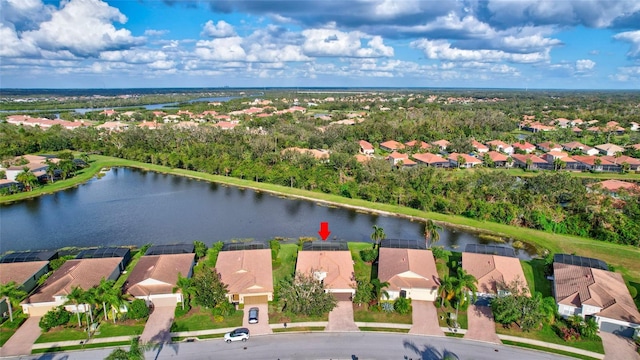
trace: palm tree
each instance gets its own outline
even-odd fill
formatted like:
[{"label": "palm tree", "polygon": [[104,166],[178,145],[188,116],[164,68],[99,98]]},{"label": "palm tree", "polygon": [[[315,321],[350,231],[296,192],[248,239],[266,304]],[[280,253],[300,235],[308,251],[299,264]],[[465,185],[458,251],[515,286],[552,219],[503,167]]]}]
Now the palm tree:
[{"label": "palm tree", "polygon": [[370,237],[374,242],[374,248],[379,247],[380,243],[382,239],[386,238],[386,235],[382,227],[376,226],[378,225],[373,225],[373,232]]},{"label": "palm tree", "polygon": [[80,304],[84,296],[84,290],[78,286],[72,288],[70,292],[66,295],[66,299],[67,299],[66,303],[70,303],[75,305],[78,322],[78,327],[82,327],[79,308],[79,304]]},{"label": "palm tree", "polygon": [[31,171],[28,167],[24,167],[22,172],[16,175],[16,176],[15,180],[22,184],[27,190],[27,191],[31,191],[34,185],[36,185],[38,181],[37,177]]},{"label": "palm tree", "polygon": [[101,302],[103,310],[104,316],[105,321],[107,321],[107,303],[111,292],[114,286],[115,282],[112,280],[107,280],[103,278],[100,283],[95,289],[95,293],[96,301]]},{"label": "palm tree", "polygon": [[94,323],[92,310],[93,308],[93,304],[97,302],[98,300],[96,294],[96,290],[95,288],[91,288],[83,292],[82,300],[81,300],[84,305],[85,314],[86,316],[87,308],[85,307],[88,307],[90,320],[90,324]]},{"label": "palm tree", "polygon": [[28,294],[14,281],[10,282],[5,284],[0,284],[0,297],[6,298],[10,317],[10,321],[13,322],[13,315],[12,306],[19,306],[19,301]]},{"label": "palm tree", "polygon": [[52,183],[54,182],[54,178],[56,170],[56,164],[55,164],[49,159],[48,158],[45,162],[45,163],[47,166],[46,173],[49,177],[49,181]]},{"label": "palm tree", "polygon": [[441,309],[444,305],[445,299],[448,301],[452,298],[455,293],[455,286],[456,280],[448,275],[444,275],[440,280],[440,284],[439,288],[441,300]]},{"label": "palm tree", "polygon": [[469,295],[471,296],[471,302],[475,301],[477,289],[477,280],[474,276],[467,273],[462,267],[458,267],[457,269],[455,285],[455,290],[457,295],[456,308],[456,317],[457,319],[458,310],[459,306],[465,304]]},{"label": "palm tree", "polygon": [[425,222],[425,234],[424,232],[426,243],[427,249],[431,248],[433,244],[437,243],[440,239],[440,235],[438,231],[443,229],[437,224],[430,219]]},{"label": "palm tree", "polygon": [[185,306],[185,302],[188,303],[190,297],[193,292],[193,290],[190,278],[183,277],[180,272],[178,274],[178,279],[176,285],[173,289],[174,293],[180,290],[182,297],[182,309],[184,310]]},{"label": "palm tree", "polygon": [[372,290],[376,303],[380,302],[379,301],[383,296],[388,299],[389,297],[389,293],[384,289],[390,285],[388,282],[382,282],[377,278],[375,278],[371,280]]},{"label": "palm tree", "polygon": [[126,302],[125,296],[122,293],[120,289],[116,287],[112,287],[108,292],[105,297],[106,301],[111,307],[114,325],[116,322],[117,312],[119,312],[120,306]]}]

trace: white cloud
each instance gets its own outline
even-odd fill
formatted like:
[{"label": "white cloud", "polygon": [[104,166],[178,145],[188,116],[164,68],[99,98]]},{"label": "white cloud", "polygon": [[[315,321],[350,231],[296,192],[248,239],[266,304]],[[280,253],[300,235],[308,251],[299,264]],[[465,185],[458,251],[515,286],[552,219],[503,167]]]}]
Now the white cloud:
[{"label": "white cloud", "polygon": [[245,50],[241,47],[243,40],[239,35],[234,37],[220,38],[212,40],[203,40],[197,42],[195,52],[197,56],[205,60],[224,61],[245,61],[247,56]]},{"label": "white cloud", "polygon": [[544,61],[549,59],[549,50],[539,52],[523,53],[510,53],[500,50],[491,50],[487,49],[473,50],[454,48],[447,40],[436,40],[420,39],[411,43],[412,47],[422,50],[427,58],[436,60],[455,61],[469,61],[492,62],[508,61],[518,63],[532,63]]},{"label": "white cloud", "polygon": [[211,19],[204,25],[201,35],[210,37],[219,38],[231,37],[237,35],[232,25],[228,23],[221,19],[216,25]]},{"label": "white cloud", "polygon": [[167,55],[164,51],[135,49],[135,50],[107,51],[102,52],[99,57],[102,60],[114,62],[137,63],[141,63],[146,64],[167,59]]},{"label": "white cloud", "polygon": [[168,30],[164,30],[146,29],[144,33],[145,36],[161,36],[166,34],[170,32]]},{"label": "white cloud", "polygon": [[630,66],[628,67],[624,67],[618,68],[618,73],[614,74],[615,75],[610,76],[610,79],[620,82],[635,82],[637,89],[640,82],[640,66]]},{"label": "white cloud", "polygon": [[34,43],[42,49],[52,51],[67,50],[77,56],[85,57],[92,56],[98,56],[99,52],[107,50],[116,50],[129,48],[143,43],[145,39],[132,36],[130,31],[126,29],[116,29],[111,23],[115,21],[123,24],[128,20],[119,10],[99,0],[72,0],[62,3],[62,8],[52,14],[51,19],[40,24],[39,29],[22,33],[23,40]]},{"label": "white cloud", "polygon": [[[316,57],[390,57],[394,55],[394,48],[385,45],[381,36],[371,36],[357,31],[349,32],[344,32],[332,29],[308,29],[301,32],[305,39],[302,48],[305,55]],[[367,44],[363,47],[362,42],[368,40]]]},{"label": "white cloud", "polygon": [[624,32],[614,35],[614,39],[623,41],[627,42],[631,44],[631,48],[627,54],[627,56],[632,57],[636,57],[640,56],[640,29],[635,31],[630,31]]},{"label": "white cloud", "polygon": [[576,71],[581,72],[589,71],[593,69],[594,68],[596,64],[594,61],[587,59],[581,59],[576,61]]}]

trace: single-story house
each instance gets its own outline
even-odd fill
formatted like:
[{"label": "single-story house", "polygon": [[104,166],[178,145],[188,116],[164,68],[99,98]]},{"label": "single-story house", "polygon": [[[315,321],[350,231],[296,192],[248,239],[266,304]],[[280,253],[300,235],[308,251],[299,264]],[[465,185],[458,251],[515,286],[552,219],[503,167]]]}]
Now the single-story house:
[{"label": "single-story house", "polygon": [[636,191],[640,191],[640,185],[630,182],[614,179],[605,180],[588,186],[590,187],[598,186],[605,192],[613,196],[617,196],[617,195],[620,190],[624,190],[630,192]]},{"label": "single-story house", "polygon": [[389,300],[394,300],[399,297],[403,297],[416,300],[435,301],[438,294],[439,279],[433,254],[430,250],[416,249],[392,248],[381,247],[379,252],[378,277],[380,281],[390,283],[386,290],[389,295]]},{"label": "single-story house", "polygon": [[428,153],[421,153],[412,155],[413,159],[415,159],[417,163],[424,164],[429,166],[438,167],[449,167],[449,161],[441,156],[436,154]]},{"label": "single-story house", "polygon": [[570,151],[579,150],[581,151],[587,146],[577,141],[573,141],[571,142],[570,142],[562,144],[562,148],[566,151],[572,152]]},{"label": "single-story house", "polygon": [[[28,293],[35,289],[38,284],[39,279],[48,272],[48,261],[35,261],[31,262],[0,263],[0,284],[7,284],[14,281],[18,287]],[[8,311],[7,303],[3,301],[4,302],[0,302],[0,314],[3,314]]]},{"label": "single-story house", "polygon": [[554,262],[554,294],[558,307],[558,312],[563,316],[578,315],[582,317],[593,316],[598,324],[600,330],[606,332],[613,333],[627,337],[632,337],[635,331],[640,328],[640,314],[620,274],[600,269]]},{"label": "single-story house", "polygon": [[606,144],[596,145],[595,148],[599,150],[602,155],[615,156],[616,153],[622,153],[624,152],[624,148],[620,146],[613,144],[608,143]]},{"label": "single-story house", "polygon": [[426,143],[427,142],[414,140],[405,143],[406,147],[412,148],[416,148],[416,146],[419,150],[417,151],[426,151],[430,149],[431,147],[432,146]]},{"label": "single-story house", "polygon": [[413,166],[417,163],[410,159],[408,154],[399,153],[395,151],[388,156],[387,155],[387,159],[393,166],[402,164],[404,166]]},{"label": "single-story house", "polygon": [[364,140],[360,140],[359,142],[360,150],[361,153],[367,155],[373,155],[374,153],[374,148],[372,144]]},{"label": "single-story house", "polygon": [[174,292],[174,288],[176,288],[179,275],[186,278],[191,278],[195,259],[195,253],[186,253],[183,254],[146,255],[141,257],[129,276],[123,286],[123,292],[144,300],[149,304],[159,305],[160,304],[167,305],[179,303],[183,301],[182,295],[179,290]]},{"label": "single-story house", "polygon": [[578,156],[573,156],[573,159],[579,163],[577,167],[581,170],[604,171],[619,171],[620,166],[600,157],[592,156],[580,155]]},{"label": "single-story house", "polygon": [[405,148],[405,145],[394,140],[391,140],[380,143],[380,149],[390,152],[400,150]]},{"label": "single-story house", "polygon": [[608,161],[621,166],[626,163],[629,166],[629,170],[634,171],[640,170],[640,159],[635,158],[625,155],[621,155],[619,156],[602,156],[601,158]]},{"label": "single-story house", "polygon": [[218,256],[216,265],[216,269],[220,274],[222,282],[226,284],[228,288],[227,296],[230,302],[238,304],[251,304],[266,303],[273,300],[273,286],[271,249],[252,249],[250,250],[243,250],[221,251]]},{"label": "single-story house", "polygon": [[[24,313],[30,316],[41,316],[50,310],[61,305],[64,305],[66,301],[66,295],[75,287],[79,287],[86,290],[99,285],[102,279],[109,280],[116,280],[120,274],[120,265],[124,258],[111,257],[113,258],[79,259],[68,260],[50,276],[47,279],[42,286],[37,289],[34,293],[21,303]],[[65,307],[70,311],[76,311],[76,306],[69,305]],[[82,304],[79,311],[85,311],[84,306]]]},{"label": "single-story house", "polygon": [[511,154],[514,152],[514,148],[510,145],[500,140],[494,140],[488,142],[487,145],[494,148],[498,151],[503,152],[507,154]]},{"label": "single-story house", "polygon": [[449,162],[451,167],[461,167],[470,168],[482,164],[482,161],[470,155],[466,154],[455,153],[451,153],[448,157]]},{"label": "single-story house", "polygon": [[337,294],[345,294],[354,295],[356,287],[355,276],[352,257],[350,251],[312,251],[304,250],[298,252],[298,256],[296,266],[296,272],[313,276],[317,280],[323,282],[326,292],[331,292]]},{"label": "single-story house", "polygon": [[469,274],[474,276],[477,280],[477,295],[481,297],[492,296],[496,296],[509,295],[504,286],[510,285],[515,281],[519,282],[522,287],[527,287],[526,280],[519,259],[515,257],[494,255],[492,254],[483,254],[468,252],[462,252],[462,268]]},{"label": "single-story house", "polygon": [[[515,166],[523,168],[538,169],[548,169],[552,168],[547,161],[535,155],[531,154],[513,154],[512,157]],[[528,163],[530,160],[530,166]]]},{"label": "single-story house", "polygon": [[558,144],[551,142],[544,142],[536,145],[538,149],[544,152],[555,151],[562,151],[562,146]]},{"label": "single-story house", "polygon": [[442,140],[435,141],[431,143],[432,145],[437,147],[442,151],[446,151],[447,147],[451,144],[450,142],[444,139],[440,139]]},{"label": "single-story house", "polygon": [[489,151],[489,147],[475,140],[472,140],[471,143],[472,147],[474,148],[476,152],[481,153],[485,153]]},{"label": "single-story house", "polygon": [[525,141],[521,142],[523,143],[519,142],[512,144],[513,149],[514,147],[514,151],[517,149],[522,151],[528,154],[529,153],[533,152],[535,149],[535,145]]},{"label": "single-story house", "polygon": [[496,151],[489,151],[483,157],[483,161],[485,156],[489,156],[487,157],[493,162],[496,167],[505,167],[509,165],[509,158],[507,155],[500,153]]}]

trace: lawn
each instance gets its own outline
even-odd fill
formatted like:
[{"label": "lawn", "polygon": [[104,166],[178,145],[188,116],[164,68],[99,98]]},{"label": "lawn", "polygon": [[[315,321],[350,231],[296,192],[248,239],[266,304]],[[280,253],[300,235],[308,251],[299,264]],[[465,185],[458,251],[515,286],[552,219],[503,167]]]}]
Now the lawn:
[{"label": "lawn", "polygon": [[573,347],[602,354],[604,353],[602,342],[600,338],[593,340],[590,339],[567,342],[558,336],[550,325],[544,325],[543,328],[537,331],[524,332],[515,326],[508,328],[504,328],[501,324],[496,324],[496,333],[514,336],[542,341],[557,344]]},{"label": "lawn", "polygon": [[408,333],[409,329],[386,328],[374,327],[360,327],[361,332],[362,331],[372,331],[385,332],[404,333]]},{"label": "lawn", "polygon": [[295,314],[288,312],[282,312],[280,307],[273,302],[269,302],[269,324],[287,323],[306,322],[311,322],[328,321],[328,313],[321,316],[310,316]]},{"label": "lawn", "polygon": [[553,296],[552,291],[552,282],[546,279],[545,272],[544,273],[545,265],[544,260],[540,259],[532,259],[534,260],[525,261],[521,260],[521,263],[525,277],[531,293],[540,292],[545,297]]},{"label": "lawn", "polygon": [[365,279],[369,281],[373,278],[377,278],[377,273],[372,275],[372,264],[363,261],[360,256],[360,250],[366,249],[370,249],[372,245],[368,243],[361,243],[349,242],[348,246],[351,252],[352,258],[354,261],[354,268],[356,279]]},{"label": "lawn", "polygon": [[294,275],[297,256],[298,246],[295,244],[282,244],[278,254],[278,261],[276,261],[273,267],[273,272],[274,284],[277,284],[278,281],[287,277]]},{"label": "lawn", "polygon": [[121,289],[128,278],[129,275],[142,256],[144,255],[141,251],[137,250],[133,250],[131,260],[127,266],[125,270],[119,277],[116,282],[115,281],[114,288],[116,288]]},{"label": "lawn", "polygon": [[[455,314],[456,311],[455,308],[451,307],[440,308],[438,303],[435,303],[437,309],[439,325],[442,327],[452,327],[453,323],[450,319],[450,314]],[[461,329],[468,329],[467,310],[458,310],[458,316],[457,320],[459,325]]]},{"label": "lawn", "polygon": [[412,313],[410,312],[407,314],[402,315],[396,312],[387,312],[378,310],[373,308],[369,308],[366,304],[361,306],[362,307],[354,306],[354,321],[359,322],[370,322],[389,323],[408,324],[412,324]]},{"label": "lawn", "polygon": [[100,325],[94,335],[95,338],[102,338],[111,337],[126,336],[141,335],[144,329],[145,321],[136,321],[130,320],[125,323],[119,322],[115,324],[109,322],[105,322]]},{"label": "lawn", "polygon": [[36,343],[43,343],[56,342],[78,340],[84,340],[88,339],[88,335],[86,331],[82,329],[76,328],[54,328],[42,334],[36,341]]},{"label": "lawn", "polygon": [[242,325],[244,311],[236,310],[233,314],[225,317],[218,322],[210,310],[207,310],[198,306],[193,308],[185,315],[175,319],[171,327],[171,332],[195,331],[202,330],[243,326]]},{"label": "lawn", "polygon": [[592,360],[596,358],[594,358],[560,350],[553,349],[524,343],[519,342],[515,342],[507,340],[502,340],[502,344],[537,350],[545,352],[552,353],[579,359],[588,360]]},{"label": "lawn", "polygon": [[14,321],[12,322],[7,319],[0,327],[0,346],[3,346],[6,341],[15,333],[20,326],[26,319],[27,317],[23,314],[21,308],[13,312]]},{"label": "lawn", "polygon": [[273,329],[274,334],[275,333],[288,332],[301,332],[320,331],[324,331],[325,327],[289,327],[287,328]]}]

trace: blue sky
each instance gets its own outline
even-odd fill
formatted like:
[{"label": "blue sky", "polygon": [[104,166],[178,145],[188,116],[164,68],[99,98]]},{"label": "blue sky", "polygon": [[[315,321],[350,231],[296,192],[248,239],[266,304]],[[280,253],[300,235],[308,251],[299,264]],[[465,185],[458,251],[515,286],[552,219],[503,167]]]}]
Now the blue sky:
[{"label": "blue sky", "polygon": [[120,1],[86,0],[44,1],[40,0],[0,0],[0,88],[124,88],[147,87],[299,87],[316,86],[526,88],[582,89],[640,89],[640,1],[636,0],[438,0],[284,0],[278,1],[246,0],[128,0]]}]

